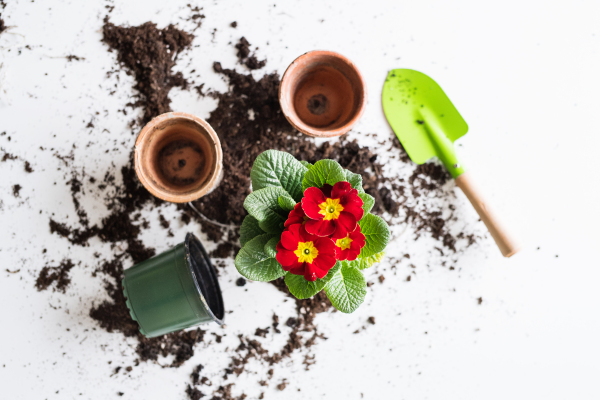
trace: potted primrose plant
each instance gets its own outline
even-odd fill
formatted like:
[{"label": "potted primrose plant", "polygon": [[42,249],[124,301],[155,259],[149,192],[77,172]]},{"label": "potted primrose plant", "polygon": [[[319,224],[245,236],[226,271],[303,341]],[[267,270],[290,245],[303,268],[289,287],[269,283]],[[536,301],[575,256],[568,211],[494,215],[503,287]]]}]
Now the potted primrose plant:
[{"label": "potted primrose plant", "polygon": [[325,159],[312,164],[298,160],[288,153],[269,149],[258,156],[252,167],[251,176],[253,192],[245,198],[244,207],[250,214],[244,219],[240,232],[241,249],[235,259],[235,265],[240,274],[250,280],[268,282],[283,276],[291,294],[300,299],[310,298],[323,289],[335,308],[349,314],[357,309],[364,300],[366,293],[366,282],[362,271],[382,259],[390,235],[388,226],[383,219],[370,213],[375,199],[363,191],[362,177],[342,168],[336,161]]}]

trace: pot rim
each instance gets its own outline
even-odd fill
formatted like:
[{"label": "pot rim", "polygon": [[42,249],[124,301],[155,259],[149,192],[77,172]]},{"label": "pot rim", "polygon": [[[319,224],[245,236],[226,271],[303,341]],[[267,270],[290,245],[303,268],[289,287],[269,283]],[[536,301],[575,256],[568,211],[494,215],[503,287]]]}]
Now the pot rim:
[{"label": "pot rim", "polygon": [[[366,108],[367,98],[367,88],[363,77],[356,65],[346,57],[336,52],[325,50],[313,50],[305,53],[295,59],[286,69],[282,77],[279,87],[278,95],[281,108],[284,115],[290,124],[299,131],[309,136],[323,138],[336,137],[349,132],[362,116]],[[353,118],[344,125],[336,129],[324,131],[312,128],[300,120],[300,118],[289,112],[292,107],[285,98],[283,91],[283,87],[291,72],[298,64],[306,59],[312,58],[318,56],[329,56],[339,59],[353,69],[356,73],[363,91],[363,98],[357,113],[353,117]]]},{"label": "pot rim", "polygon": [[[166,201],[176,203],[187,203],[198,199],[207,194],[217,186],[222,174],[223,153],[219,137],[209,123],[203,119],[192,114],[184,112],[168,112],[160,115],[154,118],[143,127],[136,140],[134,154],[134,165],[137,177],[145,188],[154,196]],[[181,194],[174,194],[166,192],[155,185],[148,177],[147,172],[142,166],[142,149],[147,140],[149,134],[156,126],[163,123],[168,120],[178,120],[176,119],[192,121],[200,126],[206,132],[208,137],[213,141],[212,145],[215,150],[215,155],[213,164],[215,168],[214,172],[206,182],[191,193]]]}]

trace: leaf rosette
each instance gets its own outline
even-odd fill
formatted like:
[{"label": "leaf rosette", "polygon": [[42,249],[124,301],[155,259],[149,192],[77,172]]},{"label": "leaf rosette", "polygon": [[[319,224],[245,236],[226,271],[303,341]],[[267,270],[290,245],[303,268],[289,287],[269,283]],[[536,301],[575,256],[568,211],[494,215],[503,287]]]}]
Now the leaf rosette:
[{"label": "leaf rosette", "polygon": [[313,164],[297,160],[287,153],[271,149],[260,154],[255,161],[250,175],[253,191],[245,200],[244,206],[248,213],[240,229],[240,243],[242,247],[235,260],[236,269],[247,279],[266,282],[283,277],[291,293],[299,299],[309,298],[323,290],[336,308],[344,313],[351,313],[363,303],[366,295],[366,282],[362,271],[381,261],[390,236],[389,228],[384,220],[370,212],[374,204],[374,198],[363,191],[361,176],[344,169],[335,160],[320,160]]}]

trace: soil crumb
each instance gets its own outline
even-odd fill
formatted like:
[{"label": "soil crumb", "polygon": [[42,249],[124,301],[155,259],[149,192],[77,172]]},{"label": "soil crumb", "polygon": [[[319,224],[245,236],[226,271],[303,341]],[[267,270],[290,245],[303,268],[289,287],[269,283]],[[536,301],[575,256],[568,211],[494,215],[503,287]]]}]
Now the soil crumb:
[{"label": "soil crumb", "polygon": [[[240,64],[244,65],[251,70],[261,69],[266,65],[267,59],[259,61],[255,53],[251,53],[251,46],[245,37],[241,37],[235,47],[237,50],[237,56]],[[232,22],[231,26],[234,27]]]},{"label": "soil crumb", "polygon": [[34,172],[33,168],[32,168],[30,163],[28,162],[30,161],[25,161],[24,165],[24,169],[27,173],[31,173]]},{"label": "soil crumb", "polygon": [[77,61],[82,61],[86,59],[83,57],[78,56],[74,55],[69,55],[65,56],[68,62]]},{"label": "soil crumb", "polygon": [[71,282],[69,275],[71,269],[75,266],[70,259],[63,259],[58,266],[44,266],[37,277],[35,286],[39,292],[47,289],[52,286],[54,291],[56,291],[64,293]]},{"label": "soil crumb", "polygon": [[[0,34],[6,30],[7,28],[4,21],[2,17],[2,13],[0,11]],[[0,10],[4,9],[6,7],[6,3],[4,1],[0,1]]]},{"label": "soil crumb", "polygon": [[20,197],[20,191],[22,188],[23,187],[19,184],[16,184],[12,186],[12,191],[15,198],[16,196],[16,198]]}]

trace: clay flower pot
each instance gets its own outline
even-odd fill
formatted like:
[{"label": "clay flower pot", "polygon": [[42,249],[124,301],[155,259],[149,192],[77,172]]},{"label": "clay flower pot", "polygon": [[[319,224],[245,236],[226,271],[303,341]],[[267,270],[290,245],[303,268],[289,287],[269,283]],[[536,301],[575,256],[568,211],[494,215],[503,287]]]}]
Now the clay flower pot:
[{"label": "clay flower pot", "polygon": [[298,130],[310,136],[317,137],[332,137],[341,135],[349,131],[353,127],[363,114],[366,104],[366,86],[360,73],[354,64],[348,59],[337,53],[329,51],[311,51],[297,58],[287,69],[283,76],[279,90],[279,99],[282,110],[289,122]]},{"label": "clay flower pot", "polygon": [[202,119],[193,115],[181,112],[173,112],[160,115],[148,123],[141,131],[136,141],[135,150],[135,168],[137,176],[146,189],[156,197],[170,202],[183,203],[195,200],[207,194],[217,186],[222,176],[222,150],[218,136],[209,124]]}]

